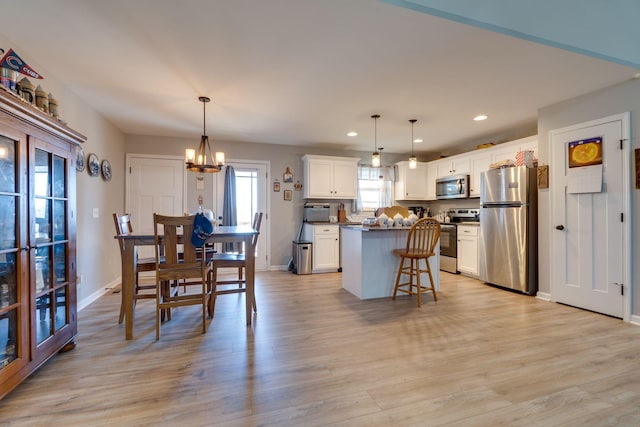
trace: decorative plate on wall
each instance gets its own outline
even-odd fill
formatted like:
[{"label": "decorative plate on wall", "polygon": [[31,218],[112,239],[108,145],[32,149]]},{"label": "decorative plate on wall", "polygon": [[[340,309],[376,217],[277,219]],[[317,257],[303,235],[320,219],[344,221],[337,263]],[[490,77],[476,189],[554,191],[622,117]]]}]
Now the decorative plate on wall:
[{"label": "decorative plate on wall", "polygon": [[105,159],[105,160],[102,161],[101,166],[102,172],[102,176],[105,181],[110,181],[112,176],[111,171],[111,166],[109,161]]},{"label": "decorative plate on wall", "polygon": [[85,154],[81,147],[80,149],[79,146],[76,150],[76,170],[79,171],[84,171],[85,167]]},{"label": "decorative plate on wall", "polygon": [[93,153],[88,156],[87,162],[88,164],[88,173],[92,176],[97,177],[100,171],[100,163],[98,158],[96,154]]}]

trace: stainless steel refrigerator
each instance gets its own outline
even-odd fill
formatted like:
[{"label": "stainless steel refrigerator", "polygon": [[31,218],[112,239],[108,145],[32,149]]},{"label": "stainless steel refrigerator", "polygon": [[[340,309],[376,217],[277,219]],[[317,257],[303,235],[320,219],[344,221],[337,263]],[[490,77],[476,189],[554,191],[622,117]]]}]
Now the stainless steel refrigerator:
[{"label": "stainless steel refrigerator", "polygon": [[480,215],[480,279],[488,283],[515,290],[533,296],[537,291],[537,196],[536,169],[522,166],[487,170],[481,174]]}]

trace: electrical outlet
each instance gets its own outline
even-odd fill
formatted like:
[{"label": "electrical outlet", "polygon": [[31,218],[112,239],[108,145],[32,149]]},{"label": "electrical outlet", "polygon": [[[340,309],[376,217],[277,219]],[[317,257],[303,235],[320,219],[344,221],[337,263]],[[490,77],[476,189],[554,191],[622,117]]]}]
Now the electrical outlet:
[{"label": "electrical outlet", "polygon": [[82,283],[83,281],[83,275],[81,274],[76,277],[76,285],[78,285]]},{"label": "electrical outlet", "polygon": [[99,208],[93,208],[93,218],[95,219],[99,218]]}]

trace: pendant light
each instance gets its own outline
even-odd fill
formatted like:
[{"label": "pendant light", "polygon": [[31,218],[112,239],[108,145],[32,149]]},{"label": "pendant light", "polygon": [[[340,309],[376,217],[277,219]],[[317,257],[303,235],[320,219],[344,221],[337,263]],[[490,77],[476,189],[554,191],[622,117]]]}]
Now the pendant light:
[{"label": "pendant light", "polygon": [[[370,117],[374,119],[374,151],[372,155],[372,159],[371,159],[373,168],[374,167],[380,167],[381,163],[381,155],[379,151],[378,152],[377,141],[377,119],[381,117],[380,116],[379,114],[375,114]],[[379,149],[382,150],[382,148]]]},{"label": "pendant light", "polygon": [[[210,98],[202,96],[198,98],[203,104],[203,134],[199,145],[197,151],[193,149],[186,149],[185,156],[186,169],[189,171],[201,173],[206,173],[219,172],[224,165],[224,152],[215,152],[215,159],[212,155],[211,149],[206,131],[206,103],[210,102]],[[211,164],[206,163],[209,160]]]},{"label": "pendant light", "polygon": [[411,155],[409,158],[409,169],[416,169],[417,167],[417,158],[414,154],[413,148],[414,140],[414,125],[417,120],[415,119],[410,119],[409,121],[411,124]]}]

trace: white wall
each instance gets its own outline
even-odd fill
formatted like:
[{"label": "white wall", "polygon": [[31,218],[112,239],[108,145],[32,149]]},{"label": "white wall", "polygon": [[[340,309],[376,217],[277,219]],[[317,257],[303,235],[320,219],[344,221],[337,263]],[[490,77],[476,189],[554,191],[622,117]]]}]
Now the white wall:
[{"label": "white wall", "polygon": [[[78,301],[82,304],[111,284],[117,284],[120,273],[120,258],[116,243],[113,238],[114,228],[111,212],[122,212],[124,204],[124,135],[76,95],[73,90],[48,72],[45,65],[41,64],[27,52],[0,34],[0,47],[6,50],[13,48],[24,61],[45,78],[40,80],[29,79],[36,85],[40,85],[48,92],[52,93],[59,102],[60,118],[66,121],[70,127],[85,135],[88,141],[81,146],[86,154],[95,153],[99,159],[108,159],[112,166],[112,181],[106,182],[99,177],[90,177],[86,171],[77,173],[77,273],[84,279],[78,286]],[[99,209],[99,218],[93,218],[93,208]]]},{"label": "white wall", "polygon": [[[549,131],[556,129],[620,113],[631,112],[631,137],[632,149],[640,148],[640,142],[638,138],[640,131],[640,80],[630,80],[630,81],[540,109],[538,113],[539,145],[539,158],[542,164],[548,164],[549,158]],[[539,190],[539,260],[540,264],[539,287],[541,292],[550,292],[550,279],[549,272],[550,264],[548,248],[553,227],[549,220],[551,213],[549,209],[549,190]],[[633,256],[632,264],[640,266],[640,219],[636,213],[631,215],[633,232],[632,251]],[[632,275],[632,315],[640,315],[640,268],[636,268]],[[639,190],[632,187],[632,212],[638,212],[640,208],[640,195]],[[633,166],[630,171],[636,172]]]}]

